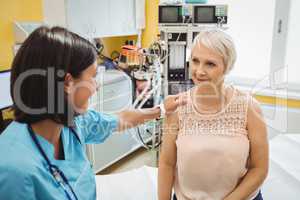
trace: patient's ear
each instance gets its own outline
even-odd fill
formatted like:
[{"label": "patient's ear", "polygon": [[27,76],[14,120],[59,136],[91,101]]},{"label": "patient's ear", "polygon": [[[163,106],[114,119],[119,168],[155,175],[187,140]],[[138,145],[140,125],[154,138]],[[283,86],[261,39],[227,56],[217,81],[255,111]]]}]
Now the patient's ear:
[{"label": "patient's ear", "polygon": [[64,80],[64,92],[68,94],[70,94],[73,88],[74,84],[74,80],[73,76],[69,73],[67,73]]}]

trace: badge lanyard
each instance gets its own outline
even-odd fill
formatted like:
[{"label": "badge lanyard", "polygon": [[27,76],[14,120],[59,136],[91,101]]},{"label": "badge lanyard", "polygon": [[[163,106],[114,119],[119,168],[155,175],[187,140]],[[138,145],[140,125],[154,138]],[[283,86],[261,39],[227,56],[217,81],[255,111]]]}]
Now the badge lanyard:
[{"label": "badge lanyard", "polygon": [[[68,180],[64,174],[57,166],[52,164],[42,148],[35,134],[30,125],[28,125],[28,130],[32,139],[37,147],[39,151],[47,163],[47,164],[49,168],[50,172],[56,181],[62,189],[63,189],[68,200],[78,200],[77,196],[76,195]],[[79,141],[80,143],[79,137],[75,130],[72,127],[71,130],[76,137]]]}]

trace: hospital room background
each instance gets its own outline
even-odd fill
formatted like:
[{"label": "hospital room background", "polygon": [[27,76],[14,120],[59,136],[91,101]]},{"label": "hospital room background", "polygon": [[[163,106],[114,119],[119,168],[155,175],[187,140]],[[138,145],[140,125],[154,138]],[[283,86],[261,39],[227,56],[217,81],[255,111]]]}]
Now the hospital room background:
[{"label": "hospital room background", "polygon": [[[99,55],[98,64],[101,71],[99,78],[102,83],[99,90],[90,100],[90,107],[99,111],[113,113],[129,107],[143,108],[156,106],[167,94],[176,94],[192,87],[188,66],[188,56],[193,38],[206,26],[217,26],[230,34],[235,42],[238,56],[235,67],[225,81],[244,91],[250,92],[260,103],[267,125],[270,148],[270,168],[268,176],[262,187],[262,192],[266,200],[298,200],[300,196],[300,84],[299,54],[300,50],[299,0],[258,0],[246,1],[224,0],[168,0],[162,1],[154,0],[0,0],[0,133],[14,118],[11,110],[12,102],[9,91],[10,66],[14,56],[25,39],[32,31],[43,24],[64,26],[91,41],[98,50]],[[154,120],[140,126],[129,130],[124,134],[115,134],[104,143],[87,146],[87,154],[96,175],[98,198],[103,200],[110,199],[132,200],[137,199],[157,200],[157,169],[161,139],[161,120]],[[205,9],[206,15],[197,14],[201,9]],[[210,18],[210,9],[215,16]]]}]

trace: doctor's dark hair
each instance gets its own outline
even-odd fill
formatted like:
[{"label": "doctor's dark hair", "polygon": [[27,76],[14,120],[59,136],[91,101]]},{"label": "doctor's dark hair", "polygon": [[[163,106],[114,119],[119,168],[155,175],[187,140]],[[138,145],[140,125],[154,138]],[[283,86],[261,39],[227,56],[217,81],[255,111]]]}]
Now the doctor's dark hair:
[{"label": "doctor's dark hair", "polygon": [[97,53],[95,47],[87,40],[74,33],[73,33],[62,27],[55,27],[51,28],[43,26],[31,33],[21,46],[16,55],[13,61],[11,71],[11,80],[10,91],[13,101],[13,108],[16,121],[31,124],[46,119],[50,119],[70,127],[74,117],[74,111],[68,102],[67,97],[65,93],[63,84],[67,73],[69,73],[75,78],[79,78],[82,72],[95,62],[97,58]]}]

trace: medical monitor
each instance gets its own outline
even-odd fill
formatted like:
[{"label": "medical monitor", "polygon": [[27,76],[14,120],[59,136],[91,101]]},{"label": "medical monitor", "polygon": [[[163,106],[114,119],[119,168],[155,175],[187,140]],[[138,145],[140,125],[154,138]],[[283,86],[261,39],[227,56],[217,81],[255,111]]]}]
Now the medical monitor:
[{"label": "medical monitor", "polygon": [[159,8],[159,23],[164,24],[171,24],[173,23],[178,24],[183,23],[182,10],[182,6],[168,5],[160,5]]},{"label": "medical monitor", "polygon": [[195,5],[193,11],[193,23],[196,24],[212,24],[214,23],[219,24],[219,23],[223,24],[227,24],[227,5]]}]

